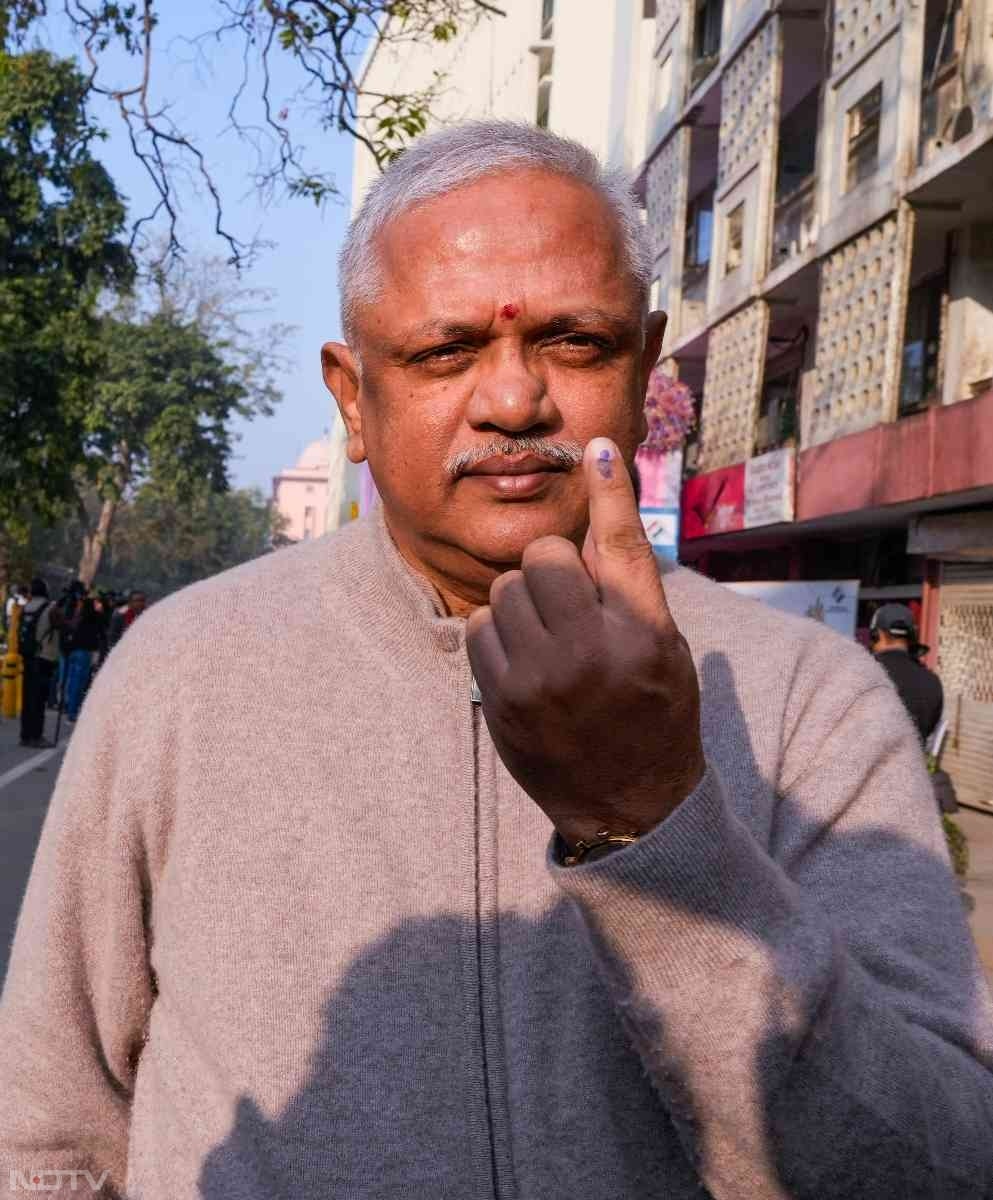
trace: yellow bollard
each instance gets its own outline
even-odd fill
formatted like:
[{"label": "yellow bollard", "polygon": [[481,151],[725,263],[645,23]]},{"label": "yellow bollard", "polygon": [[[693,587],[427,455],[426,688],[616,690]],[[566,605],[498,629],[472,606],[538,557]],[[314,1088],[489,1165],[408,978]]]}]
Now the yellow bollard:
[{"label": "yellow bollard", "polygon": [[17,718],[20,714],[23,702],[23,658],[18,652],[18,638],[21,610],[20,605],[15,605],[12,612],[7,651],[3,659],[0,675],[2,682],[2,696],[0,696],[0,711],[4,718]]}]

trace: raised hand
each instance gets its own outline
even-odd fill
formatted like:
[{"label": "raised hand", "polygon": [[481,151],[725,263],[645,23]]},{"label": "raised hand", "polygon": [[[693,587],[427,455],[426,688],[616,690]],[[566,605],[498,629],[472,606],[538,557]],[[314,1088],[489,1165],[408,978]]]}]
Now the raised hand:
[{"label": "raised hand", "polygon": [[587,444],[583,464],[589,491],[590,525],[582,555],[565,537],[541,537],[526,548],[520,569],[502,574],[492,585],[489,605],[474,612],[467,623],[468,653],[481,692],[487,725],[497,750],[511,774],[548,815],[567,844],[594,837],[599,830],[643,833],[666,817],[700,783],[705,767],[700,734],[698,681],[689,649],[671,617],[656,561],[641,524],[630,477],[613,441],[598,437]]}]

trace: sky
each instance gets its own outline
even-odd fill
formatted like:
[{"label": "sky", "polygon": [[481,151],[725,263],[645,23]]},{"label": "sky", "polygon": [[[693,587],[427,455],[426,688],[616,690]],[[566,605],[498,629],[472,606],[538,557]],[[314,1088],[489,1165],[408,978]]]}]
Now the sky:
[{"label": "sky", "polygon": [[[258,486],[268,495],[274,474],[295,462],[303,448],[330,427],[333,401],[322,384],[318,349],[324,341],[340,337],[335,262],[348,220],[353,142],[346,135],[321,131],[311,102],[296,95],[301,76],[292,69],[280,70],[273,89],[274,108],[289,106],[294,131],[321,167],[333,174],[342,196],[319,210],[310,200],[284,198],[265,206],[251,180],[257,154],[229,130],[227,108],[244,72],[240,48],[206,40],[196,45],[190,40],[221,23],[215,0],[169,0],[160,6],[165,19],[156,34],[159,52],[153,63],[153,92],[156,102],[169,100],[174,121],[198,141],[225,200],[225,223],[244,241],[256,236],[273,244],[244,276],[245,285],[272,290],[268,311],[251,319],[261,337],[269,324],[285,323],[296,327],[284,347],[289,366],[280,383],[284,397],[274,416],[233,425],[239,437],[229,472],[233,486]],[[91,111],[110,136],[96,151],[107,165],[134,218],[154,208],[154,193],[130,147],[125,128],[111,103],[95,97]],[[192,256],[226,256],[226,246],[214,233],[211,205],[192,185],[182,188],[182,239]],[[65,28],[53,15],[43,37],[50,48],[65,54],[78,50]],[[112,60],[114,84],[133,80],[136,64],[120,57]]]}]

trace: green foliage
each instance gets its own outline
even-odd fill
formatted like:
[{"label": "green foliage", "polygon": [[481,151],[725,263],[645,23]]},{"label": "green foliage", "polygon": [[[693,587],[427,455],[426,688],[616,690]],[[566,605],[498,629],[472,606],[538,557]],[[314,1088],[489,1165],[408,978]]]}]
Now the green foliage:
[{"label": "green foliage", "polygon": [[232,447],[231,418],[271,414],[277,395],[267,382],[254,392],[239,365],[225,357],[226,342],[210,338],[197,322],[167,308],[137,319],[126,311],[106,317],[103,324],[103,365],[85,420],[85,471],[101,498],[120,498],[128,488],[149,480],[164,494],[180,496],[206,481],[214,491],[225,491],[228,485],[227,466]]},{"label": "green foliage", "polygon": [[[180,498],[168,494],[148,483],[120,505],[112,534],[95,581],[97,586],[125,590],[137,586],[158,597],[256,557],[281,544],[282,520],[258,489],[239,489],[217,494],[202,484]],[[34,567],[67,576],[75,574],[78,550],[84,531],[79,515],[74,513],[50,528],[37,523],[31,533],[31,556]],[[91,491],[83,498],[92,524],[100,507],[99,497]]]},{"label": "green foliage", "polygon": [[955,873],[962,878],[968,874],[969,857],[968,842],[966,836],[958,824],[948,814],[942,814],[942,822],[946,840]]},{"label": "green foliage", "polygon": [[90,146],[100,135],[86,113],[87,82],[72,64],[40,50],[14,56],[0,51],[0,521],[17,522],[25,505],[52,514],[71,495],[73,474],[80,462],[83,428],[91,397],[91,383],[101,357],[101,329],[96,306],[102,290],[127,288],[134,274],[131,255],[121,237],[126,211],[107,172],[92,156]]}]

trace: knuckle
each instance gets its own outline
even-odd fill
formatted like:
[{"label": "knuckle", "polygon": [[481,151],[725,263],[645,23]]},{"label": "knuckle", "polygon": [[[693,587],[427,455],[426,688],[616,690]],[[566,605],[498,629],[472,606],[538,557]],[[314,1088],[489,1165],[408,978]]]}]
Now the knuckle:
[{"label": "knuckle", "polygon": [[530,543],[526,548],[522,557],[522,566],[532,565],[537,562],[560,561],[566,558],[574,558],[578,553],[574,545],[565,538],[557,535],[545,535]]},{"label": "knuckle", "polygon": [[632,559],[650,559],[654,555],[641,526],[621,525],[604,531],[597,539],[597,549],[616,556],[621,556]]}]

